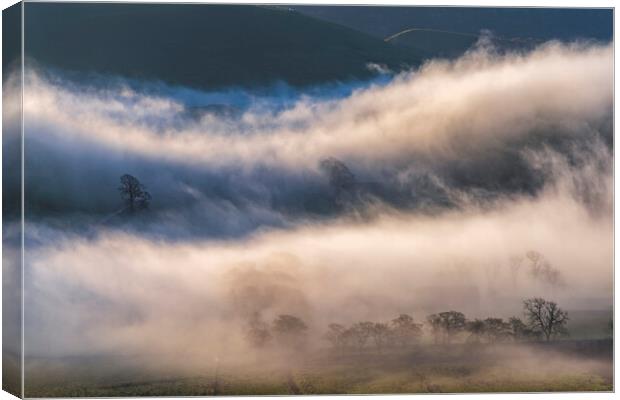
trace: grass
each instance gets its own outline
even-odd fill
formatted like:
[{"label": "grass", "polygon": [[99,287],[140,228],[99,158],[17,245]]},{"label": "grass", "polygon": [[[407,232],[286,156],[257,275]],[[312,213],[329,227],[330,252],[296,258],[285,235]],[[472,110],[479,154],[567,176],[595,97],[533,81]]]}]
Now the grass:
[{"label": "grass", "polygon": [[547,345],[534,348],[515,345],[455,345],[447,347],[426,346],[404,352],[398,351],[381,354],[372,353],[341,356],[324,353],[300,357],[295,365],[285,365],[275,362],[271,365],[262,362],[220,366],[217,379],[212,368],[192,376],[182,373],[175,375],[156,373],[136,375],[122,374],[112,378],[104,373],[85,375],[67,369],[63,372],[32,368],[26,382],[26,394],[30,397],[51,397],[174,396],[328,394],[454,393],[477,392],[544,392],[613,391],[612,374],[611,341],[606,342],[602,354],[598,345],[596,352],[584,352],[583,340],[579,346],[570,347],[565,342],[561,346]]}]

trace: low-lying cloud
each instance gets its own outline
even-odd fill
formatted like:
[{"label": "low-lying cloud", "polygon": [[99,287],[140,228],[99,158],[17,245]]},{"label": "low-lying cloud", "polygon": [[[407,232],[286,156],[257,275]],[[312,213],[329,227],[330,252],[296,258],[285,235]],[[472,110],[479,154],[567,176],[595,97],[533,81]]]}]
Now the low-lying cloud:
[{"label": "low-lying cloud", "polygon": [[118,152],[192,165],[210,166],[237,165],[250,168],[260,165],[284,167],[290,169],[313,168],[327,155],[359,164],[376,166],[380,162],[408,161],[414,156],[459,158],[466,148],[487,148],[490,144],[526,136],[537,130],[553,130],[568,134],[596,128],[611,113],[613,67],[611,46],[562,45],[551,43],[527,54],[496,56],[486,51],[473,52],[454,62],[444,61],[429,62],[416,71],[399,75],[389,84],[360,89],[344,99],[326,100],[301,99],[283,111],[270,112],[269,106],[257,102],[256,110],[251,107],[238,118],[224,118],[208,113],[198,120],[178,122],[187,108],[173,98],[141,95],[126,88],[85,91],[81,88],[56,84],[35,74],[29,74],[24,103],[28,123],[27,134],[35,136],[40,131],[64,141],[89,143]]},{"label": "low-lying cloud", "polygon": [[[214,241],[167,243],[112,231],[102,232],[96,240],[58,233],[50,245],[30,250],[26,300],[27,338],[32,353],[47,352],[53,354],[111,352],[119,354],[150,352],[172,352],[183,348],[225,352],[248,344],[243,342],[244,324],[249,316],[258,312],[268,321],[283,313],[302,316],[319,338],[329,322],[349,323],[360,320],[387,320],[406,311],[421,321],[429,313],[455,308],[473,317],[521,315],[521,299],[530,296],[552,297],[565,307],[583,309],[611,304],[613,243],[611,219],[594,217],[578,203],[551,193],[538,199],[523,199],[486,211],[448,212],[438,216],[389,214],[366,223],[343,221],[331,224],[317,224],[291,230],[267,232],[235,243]],[[530,249],[540,251],[562,278],[562,284],[557,286],[531,276],[526,263],[516,277],[510,272],[510,257],[525,255]]]},{"label": "low-lying cloud", "polygon": [[[227,91],[208,93],[153,84],[131,85],[112,79],[106,87],[103,77],[94,84],[77,83],[54,73],[29,68],[24,102],[25,113],[27,208],[32,216],[53,218],[66,229],[83,229],[100,223],[117,224],[119,218],[108,218],[123,207],[117,191],[119,177],[126,172],[138,177],[154,196],[151,216],[141,223],[152,234],[170,237],[232,237],[248,234],[261,227],[287,227],[308,219],[331,218],[353,209],[342,201],[342,192],[334,188],[333,171],[321,167],[323,161],[331,158],[343,164],[354,176],[354,198],[363,205],[380,203],[402,210],[454,207],[454,190],[482,202],[509,195],[536,194],[546,182],[527,155],[547,147],[571,159],[574,149],[598,139],[610,147],[612,135],[612,46],[550,43],[528,53],[496,54],[486,45],[455,61],[431,61],[415,71],[407,72],[361,87],[359,83],[316,87],[308,94],[286,91],[285,86],[257,92]],[[127,229],[140,225],[134,220]]]},{"label": "low-lying cloud", "polygon": [[[30,69],[26,75],[25,101],[26,185],[26,338],[29,355],[51,356],[101,354],[174,355],[184,361],[216,353],[240,354],[248,349],[243,333],[249,317],[259,315],[267,321],[284,312],[301,316],[318,339],[327,323],[390,319],[405,311],[420,321],[429,313],[455,308],[473,317],[518,315],[523,297],[539,295],[556,299],[567,308],[600,308],[612,303],[613,46],[609,45],[549,43],[527,53],[496,54],[486,45],[454,61],[431,61],[418,69],[365,85],[317,87],[310,94],[290,93],[282,87],[253,94],[236,91],[209,93],[153,85],[147,90],[103,80],[94,85],[75,82],[45,70]],[[150,209],[132,216],[123,215],[117,180],[124,172],[137,176],[153,196]],[[526,272],[510,271],[510,259],[532,250],[540,252],[562,279],[551,282]],[[17,146],[18,134],[6,136],[5,146]]]}]

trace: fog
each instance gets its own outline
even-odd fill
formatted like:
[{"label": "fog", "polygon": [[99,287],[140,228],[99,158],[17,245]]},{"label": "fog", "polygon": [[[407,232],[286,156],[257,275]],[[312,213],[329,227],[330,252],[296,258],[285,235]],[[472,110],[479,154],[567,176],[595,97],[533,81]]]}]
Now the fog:
[{"label": "fog", "polygon": [[360,89],[344,99],[317,101],[303,98],[284,111],[272,112],[260,102],[236,119],[206,115],[198,121],[177,121],[185,107],[174,99],[154,96],[142,96],[126,88],[90,92],[56,85],[29,74],[24,106],[30,131],[46,130],[46,135],[75,144],[93,145],[121,153],[204,167],[230,165],[253,167],[257,165],[278,166],[289,169],[316,168],[317,162],[328,155],[370,167],[382,162],[401,162],[422,157],[463,157],[463,150],[479,151],[494,143],[529,135],[534,130],[561,130],[564,135],[579,132],[610,117],[612,96],[613,50],[611,46],[560,45],[551,43],[527,55],[494,56],[485,49],[472,52],[455,62],[429,62],[417,71],[397,76],[391,84]]},{"label": "fog", "polygon": [[[239,89],[210,93],[102,77],[92,85],[34,65],[28,70],[24,97],[26,157],[26,344],[28,356],[131,355],[202,362],[209,357],[253,357],[244,334],[249,318],[258,314],[267,324],[280,314],[298,315],[309,327],[311,349],[327,346],[321,337],[330,322],[387,321],[405,312],[421,323],[429,313],[455,309],[472,318],[521,316],[522,299],[536,295],[555,300],[566,309],[599,309],[611,306],[613,263],[613,156],[612,152],[613,52],[612,45],[548,43],[530,52],[499,54],[487,45],[473,49],[456,61],[430,61],[416,70],[387,76],[369,83],[340,83],[298,92],[284,85],[252,92]],[[137,176],[153,196],[150,210],[125,216],[117,188],[124,172]],[[519,274],[510,273],[510,258],[534,250],[540,252],[562,279],[552,285],[529,274],[526,261]],[[343,183],[339,165],[349,171]]]},{"label": "fog", "polygon": [[[586,309],[612,303],[612,222],[610,218],[594,218],[577,203],[551,193],[538,199],[516,201],[485,212],[447,212],[439,216],[415,216],[390,213],[367,223],[342,222],[307,226],[287,231],[267,232],[239,242],[165,243],[114,232],[103,233],[94,241],[72,236],[29,253],[29,273],[27,301],[28,336],[32,351],[47,343],[49,351],[64,353],[97,351],[176,351],[194,342],[205,351],[227,351],[224,343],[242,339],[244,319],[257,310],[269,321],[281,313],[299,315],[320,333],[331,322],[351,323],[360,320],[388,320],[406,311],[421,321],[430,313],[450,309],[458,309],[473,317],[521,315],[521,299],[530,296],[551,297],[565,306]],[[562,274],[566,286],[555,288],[533,279],[525,269],[513,282],[509,269],[509,257],[527,252],[537,248]],[[59,335],[40,337],[40,331],[63,332]],[[225,330],[218,338],[218,327]]]}]

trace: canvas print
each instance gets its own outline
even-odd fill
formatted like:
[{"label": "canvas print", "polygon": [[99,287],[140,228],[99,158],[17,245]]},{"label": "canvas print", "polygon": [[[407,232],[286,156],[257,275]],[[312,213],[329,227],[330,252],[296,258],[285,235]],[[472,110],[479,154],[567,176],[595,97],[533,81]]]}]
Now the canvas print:
[{"label": "canvas print", "polygon": [[381,6],[72,3],[22,2],[3,10],[3,389],[21,397],[183,396],[613,391],[613,8],[517,8]]}]

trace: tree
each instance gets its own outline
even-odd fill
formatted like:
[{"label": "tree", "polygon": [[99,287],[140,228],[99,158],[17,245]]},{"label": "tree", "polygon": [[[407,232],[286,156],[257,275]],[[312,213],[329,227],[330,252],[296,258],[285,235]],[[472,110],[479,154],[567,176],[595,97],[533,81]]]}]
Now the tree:
[{"label": "tree", "polygon": [[480,340],[483,336],[485,332],[485,325],[484,320],[476,319],[472,321],[468,321],[466,325],[465,330],[470,333],[470,338],[476,342],[480,342]]},{"label": "tree", "polygon": [[328,341],[329,341],[333,348],[338,349],[343,349],[346,345],[346,328],[342,325],[336,323],[332,323],[328,325],[328,330],[323,337]]},{"label": "tree", "polygon": [[391,321],[391,325],[394,339],[399,345],[404,347],[410,345],[418,340],[422,334],[422,328],[421,324],[416,324],[411,316],[404,314],[400,314],[399,316]]},{"label": "tree", "polygon": [[525,340],[536,339],[540,337],[540,332],[535,332],[531,329],[519,318],[515,317],[510,317],[509,322],[511,331],[511,335],[515,341],[521,341]]},{"label": "tree", "polygon": [[128,209],[132,212],[138,209],[143,209],[147,208],[151,199],[150,193],[146,191],[144,185],[141,184],[138,179],[133,176],[128,174],[123,174],[120,179],[121,185],[118,189],[124,201],[126,202]]},{"label": "tree", "polygon": [[254,313],[249,322],[246,331],[246,338],[253,347],[260,348],[265,346],[272,340],[272,336],[270,332],[268,324],[263,321],[260,317],[259,313]]},{"label": "tree", "polygon": [[357,186],[357,182],[355,176],[345,164],[341,161],[332,157],[321,160],[319,165],[320,169],[327,175],[331,189],[335,198],[336,205],[342,207],[346,206],[355,200],[355,194]]},{"label": "tree", "polygon": [[436,342],[438,337],[441,337],[444,343],[449,343],[454,337],[465,329],[466,321],[464,314],[456,311],[450,311],[428,316],[427,320],[431,326],[432,331]]},{"label": "tree", "polygon": [[545,338],[548,341],[557,336],[567,334],[566,325],[568,321],[568,314],[564,311],[554,302],[546,300],[542,298],[532,298],[524,301],[524,311],[528,322],[529,328],[536,332],[540,332]]},{"label": "tree", "polygon": [[371,336],[376,347],[378,351],[381,351],[384,347],[388,346],[391,340],[392,333],[387,323],[375,323],[372,328],[370,332],[370,336]]},{"label": "tree", "polygon": [[337,191],[343,190],[348,191],[353,189],[356,183],[356,179],[354,175],[345,164],[341,161],[332,157],[324,159],[320,162],[320,167],[328,176],[330,184]]},{"label": "tree", "polygon": [[305,323],[298,317],[291,315],[283,314],[285,315],[279,315],[274,321],[272,330],[279,343],[288,347],[302,347],[305,343],[307,327]]},{"label": "tree", "polygon": [[489,342],[495,342],[502,341],[508,339],[511,335],[511,325],[500,318],[488,318],[483,321],[484,325],[484,330],[483,334]]},{"label": "tree", "polygon": [[564,281],[559,270],[553,267],[545,258],[542,254],[536,251],[530,251],[525,255],[530,261],[530,273],[534,279],[536,279],[552,288],[562,287],[564,285]]},{"label": "tree", "polygon": [[526,253],[526,258],[530,261],[531,267],[532,270],[535,275],[535,271],[539,269],[541,264],[544,259],[541,253],[538,252],[534,250],[531,250]]},{"label": "tree", "polygon": [[429,326],[430,326],[431,334],[433,337],[434,343],[437,345],[442,337],[442,330],[441,319],[438,314],[433,314],[428,316],[427,316],[426,320]]},{"label": "tree", "polygon": [[359,322],[350,327],[346,335],[351,339],[355,346],[359,350],[363,349],[368,340],[371,336],[374,328],[374,323],[365,321],[367,322]]}]

